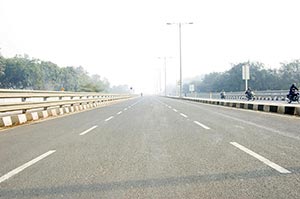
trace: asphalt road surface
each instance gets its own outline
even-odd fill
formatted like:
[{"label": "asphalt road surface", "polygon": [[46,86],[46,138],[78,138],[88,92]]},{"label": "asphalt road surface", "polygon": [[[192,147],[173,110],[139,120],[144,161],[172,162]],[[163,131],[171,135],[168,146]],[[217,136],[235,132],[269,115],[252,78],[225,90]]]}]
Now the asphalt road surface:
[{"label": "asphalt road surface", "polygon": [[160,97],[148,96],[133,99],[109,106],[67,116],[35,123],[5,130],[0,132],[0,198],[138,198],[206,198],[231,199],[266,198],[277,199],[300,198],[300,117],[295,117],[216,106]]}]

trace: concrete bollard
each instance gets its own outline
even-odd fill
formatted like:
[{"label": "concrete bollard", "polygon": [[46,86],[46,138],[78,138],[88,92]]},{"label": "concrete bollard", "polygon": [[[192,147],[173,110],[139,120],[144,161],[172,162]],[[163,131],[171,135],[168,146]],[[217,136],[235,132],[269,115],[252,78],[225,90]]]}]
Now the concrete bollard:
[{"label": "concrete bollard", "polygon": [[295,114],[295,115],[300,116],[300,107],[296,107]]},{"label": "concrete bollard", "polygon": [[36,112],[28,112],[30,113],[26,113],[27,122],[28,121],[32,121],[40,119],[39,118],[38,113]]},{"label": "concrete bollard", "polygon": [[27,119],[25,114],[18,114],[20,115],[11,116],[12,124],[22,124],[27,122]]},{"label": "concrete bollard", "polygon": [[3,127],[12,126],[13,123],[12,122],[11,116],[4,116],[6,117],[2,117],[0,120],[0,126],[5,126]]},{"label": "concrete bollard", "polygon": [[57,116],[57,109],[50,109],[49,112],[50,112],[49,115],[53,116]]},{"label": "concrete bollard", "polygon": [[76,112],[79,111],[79,105],[76,105],[74,108],[74,109]]},{"label": "concrete bollard", "polygon": [[253,110],[258,111],[258,104],[253,104]]},{"label": "concrete bollard", "polygon": [[64,112],[65,113],[69,113],[69,107],[65,107],[63,108]]},{"label": "concrete bollard", "polygon": [[39,119],[40,118],[47,118],[49,116],[47,111],[42,111],[38,112]]},{"label": "concrete bollard", "polygon": [[63,108],[59,108],[58,110],[58,114],[61,115],[65,114],[64,113]]},{"label": "concrete bollard", "polygon": [[277,113],[284,114],[285,112],[285,107],[283,106],[278,106]]},{"label": "concrete bollard", "polygon": [[264,105],[263,108],[264,113],[265,112],[269,112],[270,110],[270,106],[268,105]]}]

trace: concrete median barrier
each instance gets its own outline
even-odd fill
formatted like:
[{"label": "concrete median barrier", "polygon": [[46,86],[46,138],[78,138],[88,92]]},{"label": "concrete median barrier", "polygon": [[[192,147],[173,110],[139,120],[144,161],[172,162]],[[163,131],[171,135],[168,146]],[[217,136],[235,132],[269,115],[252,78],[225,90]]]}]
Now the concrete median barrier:
[{"label": "concrete median barrier", "polygon": [[181,100],[185,100],[215,105],[225,106],[235,108],[246,109],[250,110],[266,112],[282,114],[289,115],[300,116],[300,105],[298,104],[276,104],[276,102],[269,102],[243,101],[233,101],[225,100],[209,99],[193,98],[185,97],[183,98],[167,96],[170,98]]}]

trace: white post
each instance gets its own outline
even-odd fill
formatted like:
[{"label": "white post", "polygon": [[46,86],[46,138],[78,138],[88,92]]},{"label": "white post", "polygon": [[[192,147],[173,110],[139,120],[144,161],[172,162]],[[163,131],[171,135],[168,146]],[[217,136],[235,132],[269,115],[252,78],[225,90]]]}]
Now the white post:
[{"label": "white post", "polygon": [[248,81],[250,78],[250,74],[249,65],[243,65],[242,70],[242,77],[244,81],[245,79],[245,90],[249,89],[248,88]]}]

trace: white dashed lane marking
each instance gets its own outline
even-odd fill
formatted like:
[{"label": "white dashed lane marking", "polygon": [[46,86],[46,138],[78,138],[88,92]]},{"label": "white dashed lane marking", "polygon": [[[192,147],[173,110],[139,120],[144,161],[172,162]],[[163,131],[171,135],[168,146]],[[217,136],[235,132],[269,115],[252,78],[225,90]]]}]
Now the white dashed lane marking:
[{"label": "white dashed lane marking", "polygon": [[110,117],[105,120],[105,122],[106,122],[114,118],[113,116]]},{"label": "white dashed lane marking", "polygon": [[180,113],[180,115],[186,118],[188,117],[188,116],[182,113]]},{"label": "white dashed lane marking", "polygon": [[286,173],[291,173],[290,171],[280,166],[258,154],[243,146],[235,142],[231,142],[229,143],[241,150],[245,152],[255,158],[259,160],[265,164],[281,173],[288,174]]},{"label": "white dashed lane marking", "polygon": [[96,125],[94,126],[79,134],[80,135],[84,135],[96,128],[99,126]]},{"label": "white dashed lane marking", "polygon": [[19,173],[25,169],[29,167],[34,164],[50,155],[56,151],[57,150],[51,150],[47,152],[30,161],[15,169],[6,174],[1,177],[0,178],[0,183],[1,183],[6,180]]},{"label": "white dashed lane marking", "polygon": [[194,123],[200,126],[205,129],[209,130],[210,128],[207,126],[197,121],[194,121]]}]

